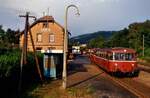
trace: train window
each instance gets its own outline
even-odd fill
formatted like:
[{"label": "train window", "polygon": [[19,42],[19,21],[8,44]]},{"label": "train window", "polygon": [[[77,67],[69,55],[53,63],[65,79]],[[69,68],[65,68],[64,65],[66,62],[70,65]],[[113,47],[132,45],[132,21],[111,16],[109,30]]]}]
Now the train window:
[{"label": "train window", "polygon": [[126,61],[124,60],[129,61],[130,61],[134,59],[133,54],[129,53],[115,53],[115,60],[121,60]]},{"label": "train window", "polygon": [[106,59],[108,59],[108,54],[106,54]]},{"label": "train window", "polygon": [[128,53],[126,54],[125,55],[125,60],[129,60],[130,61],[134,59],[134,58],[133,54],[129,53]]},{"label": "train window", "polygon": [[109,60],[113,60],[113,55],[112,54],[108,54],[108,58]]}]

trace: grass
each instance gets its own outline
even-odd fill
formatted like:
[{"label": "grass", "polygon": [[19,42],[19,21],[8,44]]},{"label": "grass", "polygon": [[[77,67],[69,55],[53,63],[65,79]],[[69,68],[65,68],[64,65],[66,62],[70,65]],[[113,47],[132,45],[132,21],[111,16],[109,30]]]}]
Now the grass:
[{"label": "grass", "polygon": [[60,87],[61,81],[58,82],[55,81],[48,83],[43,86],[40,85],[33,87],[35,89],[31,89],[31,92],[29,89],[28,93],[25,94],[27,95],[21,98],[93,98],[92,95],[94,94],[95,90],[92,86],[93,85],[88,85],[85,87],[75,87],[67,88],[66,90],[60,89]]},{"label": "grass", "polygon": [[92,85],[88,85],[86,88],[86,93],[89,94],[93,94],[96,90]]},{"label": "grass", "polygon": [[78,88],[74,87],[70,88],[67,89],[67,92],[70,97],[68,98],[94,98],[92,96],[96,90],[92,85],[87,85],[86,87]]}]

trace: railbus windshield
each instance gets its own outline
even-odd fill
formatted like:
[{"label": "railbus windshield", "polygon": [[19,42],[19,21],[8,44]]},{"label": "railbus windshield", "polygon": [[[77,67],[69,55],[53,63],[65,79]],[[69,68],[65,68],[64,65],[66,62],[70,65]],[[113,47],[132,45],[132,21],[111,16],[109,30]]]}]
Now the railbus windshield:
[{"label": "railbus windshield", "polygon": [[114,60],[125,61],[131,61],[135,60],[135,57],[133,53],[114,53]]}]

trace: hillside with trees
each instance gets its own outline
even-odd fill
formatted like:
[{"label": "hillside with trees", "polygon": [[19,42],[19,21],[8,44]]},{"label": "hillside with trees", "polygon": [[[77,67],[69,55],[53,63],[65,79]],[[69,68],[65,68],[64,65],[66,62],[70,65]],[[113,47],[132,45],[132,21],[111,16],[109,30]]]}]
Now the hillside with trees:
[{"label": "hillside with trees", "polygon": [[131,48],[135,49],[140,57],[142,56],[143,46],[143,41],[144,39],[145,56],[146,60],[148,58],[149,60],[150,54],[150,20],[146,20],[145,22],[139,22],[133,23],[128,26],[128,28],[124,28],[124,29],[119,31],[113,32],[111,37],[109,39],[105,40],[104,40],[105,38],[103,36],[94,38],[91,40],[90,40],[88,44],[89,48],[93,48],[93,47],[97,48],[101,48],[118,47],[124,47]]},{"label": "hillside with trees", "polygon": [[81,44],[86,44],[90,42],[90,40],[92,40],[96,38],[101,36],[105,39],[109,39],[114,32],[115,31],[97,31],[99,32],[90,33],[77,36],[70,38],[70,42],[73,43],[79,42]]},{"label": "hillside with trees", "polygon": [[[70,39],[70,42],[73,43],[80,43],[80,44],[84,43],[88,44],[88,48],[102,48],[119,47],[123,47],[132,48],[136,50],[139,56],[142,56],[143,46],[143,39],[144,39],[145,57],[149,57],[150,55],[150,20],[146,20],[145,22],[136,22],[131,24],[126,28],[123,29],[119,31],[99,31],[94,33],[86,34],[74,37]],[[144,35],[144,38],[143,37]]]},{"label": "hillside with trees", "polygon": [[[133,23],[128,26],[128,28],[126,28],[115,33],[114,34],[108,42],[110,48],[111,47],[126,47],[135,49],[137,52],[141,54],[141,53],[143,49],[143,38],[144,40],[145,54],[150,56],[150,50],[149,52],[150,48],[150,20],[147,20],[147,21],[139,23]],[[144,39],[143,37],[144,35]]]}]

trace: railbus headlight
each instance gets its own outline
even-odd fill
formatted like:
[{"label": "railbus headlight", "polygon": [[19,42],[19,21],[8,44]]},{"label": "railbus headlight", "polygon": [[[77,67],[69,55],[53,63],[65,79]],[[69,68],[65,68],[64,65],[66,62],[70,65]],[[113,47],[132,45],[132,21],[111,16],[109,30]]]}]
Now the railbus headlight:
[{"label": "railbus headlight", "polygon": [[115,64],[116,68],[118,65],[116,62]]},{"label": "railbus headlight", "polygon": [[134,64],[132,64],[132,67],[134,67]]}]

